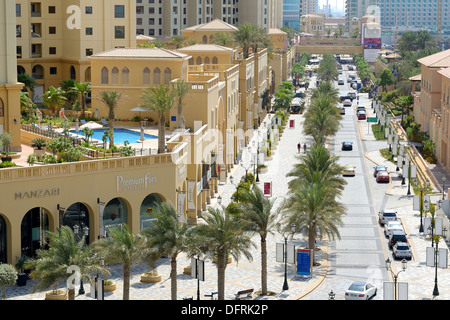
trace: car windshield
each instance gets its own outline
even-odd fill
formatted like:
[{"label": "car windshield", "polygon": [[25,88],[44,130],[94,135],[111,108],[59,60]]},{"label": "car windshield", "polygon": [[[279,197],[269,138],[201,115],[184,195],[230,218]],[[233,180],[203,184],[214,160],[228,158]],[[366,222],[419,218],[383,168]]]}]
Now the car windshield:
[{"label": "car windshield", "polygon": [[398,248],[396,249],[401,250],[409,250],[409,247],[406,245],[400,245],[396,247]]},{"label": "car windshield", "polygon": [[385,171],[386,169],[386,167],[384,166],[377,166],[376,169],[378,171]]},{"label": "car windshield", "polygon": [[396,216],[396,214],[392,212],[384,212],[384,216],[391,217],[392,217]]},{"label": "car windshield", "polygon": [[350,286],[349,290],[354,291],[364,291],[364,284],[362,283],[354,283]]}]

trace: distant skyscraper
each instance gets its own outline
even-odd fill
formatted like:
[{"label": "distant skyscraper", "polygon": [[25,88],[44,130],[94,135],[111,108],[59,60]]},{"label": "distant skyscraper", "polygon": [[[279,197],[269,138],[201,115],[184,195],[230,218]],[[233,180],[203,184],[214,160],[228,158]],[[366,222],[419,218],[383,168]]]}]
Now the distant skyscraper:
[{"label": "distant skyscraper", "polygon": [[319,7],[318,0],[300,0],[300,16],[308,14],[311,14],[318,13],[319,9]]},{"label": "distant skyscraper", "polygon": [[283,25],[287,25],[291,27],[297,31],[300,27],[300,1],[298,0],[283,0]]},{"label": "distant skyscraper", "polygon": [[350,26],[350,22],[353,18],[357,18],[360,19],[368,13],[367,11],[368,7],[373,5],[377,5],[377,0],[345,0],[345,6],[346,26],[346,30],[348,33]]}]

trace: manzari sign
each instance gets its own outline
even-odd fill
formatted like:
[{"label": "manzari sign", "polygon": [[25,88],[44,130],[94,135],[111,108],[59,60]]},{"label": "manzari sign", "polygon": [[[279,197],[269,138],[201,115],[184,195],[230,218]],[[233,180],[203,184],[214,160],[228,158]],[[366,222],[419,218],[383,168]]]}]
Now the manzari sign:
[{"label": "manzari sign", "polygon": [[15,195],[15,200],[36,199],[38,199],[48,197],[59,196],[60,192],[59,188],[53,188],[51,189],[41,189],[32,191],[20,192],[16,192]]}]

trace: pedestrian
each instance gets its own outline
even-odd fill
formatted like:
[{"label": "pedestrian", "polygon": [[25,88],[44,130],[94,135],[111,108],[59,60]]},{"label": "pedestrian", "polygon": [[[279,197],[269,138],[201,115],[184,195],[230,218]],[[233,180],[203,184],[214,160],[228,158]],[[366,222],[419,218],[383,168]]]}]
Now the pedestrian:
[{"label": "pedestrian", "polygon": [[301,143],[299,142],[297,146],[298,150],[298,153],[300,153],[301,147]]},{"label": "pedestrian", "polygon": [[305,141],[304,147],[304,151],[306,154],[307,146],[306,142]]}]

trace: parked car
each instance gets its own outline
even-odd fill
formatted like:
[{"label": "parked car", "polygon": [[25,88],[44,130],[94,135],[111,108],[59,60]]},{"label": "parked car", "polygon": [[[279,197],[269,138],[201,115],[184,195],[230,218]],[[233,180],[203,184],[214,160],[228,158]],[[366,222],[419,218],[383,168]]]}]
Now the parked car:
[{"label": "parked car", "polygon": [[390,221],[384,224],[384,233],[387,238],[388,238],[390,234],[393,230],[397,230],[404,231],[402,223],[398,220],[393,220],[395,221]]},{"label": "parked car", "polygon": [[408,259],[408,260],[412,259],[412,254],[411,249],[408,243],[399,241],[397,242],[396,242],[392,249],[393,251],[393,255],[394,259]]},{"label": "parked car", "polygon": [[362,111],[366,112],[366,108],[363,106],[358,106],[356,110],[357,112]]},{"label": "parked car", "polygon": [[353,99],[351,95],[347,95],[345,96],[340,96],[340,97],[341,102],[345,102],[343,101],[348,100],[352,102],[354,98]]},{"label": "parked car", "polygon": [[343,173],[343,176],[355,176],[355,168],[356,170],[355,166],[351,165],[345,165]]},{"label": "parked car", "polygon": [[377,174],[376,181],[379,182],[388,182],[389,184],[390,178],[389,173],[386,171],[379,171]]},{"label": "parked car", "polygon": [[343,143],[342,141],[342,146],[341,150],[353,150],[353,142],[348,141],[344,141]]},{"label": "parked car", "polygon": [[292,105],[290,108],[290,112],[293,113],[299,113],[301,110],[301,106],[297,105]]},{"label": "parked car", "polygon": [[385,209],[380,211],[379,212],[379,223],[382,225],[389,221],[393,221],[397,220],[397,211],[394,209]]},{"label": "parked car", "polygon": [[378,165],[380,166],[375,166],[374,168],[374,172],[373,176],[376,177],[378,172],[381,171],[388,171],[388,168],[387,167],[383,165]]},{"label": "parked car", "polygon": [[398,242],[402,242],[406,243],[408,242],[407,240],[406,233],[403,231],[393,230],[389,236],[389,240],[388,242],[389,248],[393,248],[394,245]]},{"label": "parked car", "polygon": [[356,99],[356,97],[357,97],[355,92],[349,92],[346,94],[352,98],[352,99]]},{"label": "parked car", "polygon": [[352,65],[349,65],[348,68],[349,71],[353,71],[354,69]]},{"label": "parked car", "polygon": [[364,111],[359,111],[358,114],[358,120],[366,120],[367,116],[366,117],[366,112]]},{"label": "parked car", "polygon": [[372,284],[368,282],[357,281],[357,282],[352,283],[345,293],[345,299],[348,300],[368,300],[375,296],[377,293],[377,288]]},{"label": "parked car", "polygon": [[338,80],[338,85],[344,85],[344,81],[341,79]]},{"label": "parked car", "polygon": [[351,100],[346,100],[343,102],[343,106],[346,107],[351,107],[352,105],[352,104]]},{"label": "parked car", "polygon": [[304,92],[297,92],[296,94],[295,92],[294,98],[303,98],[304,96]]},{"label": "parked car", "polygon": [[341,115],[345,115],[345,108],[343,107],[339,107],[339,112]]},{"label": "parked car", "polygon": [[349,78],[348,76],[347,83],[351,83],[353,80],[350,76]]}]

